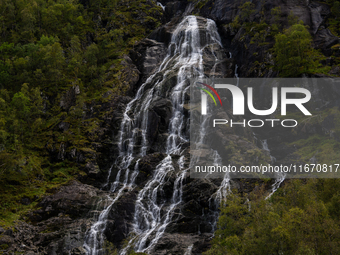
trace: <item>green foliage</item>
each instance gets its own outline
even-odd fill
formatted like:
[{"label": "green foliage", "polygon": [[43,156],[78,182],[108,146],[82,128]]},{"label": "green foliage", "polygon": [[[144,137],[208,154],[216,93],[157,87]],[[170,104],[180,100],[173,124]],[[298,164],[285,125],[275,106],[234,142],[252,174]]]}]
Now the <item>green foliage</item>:
[{"label": "green foliage", "polygon": [[331,12],[331,14],[328,20],[329,25],[329,29],[335,36],[339,36],[340,32],[340,2],[338,1],[329,1],[330,8]]},{"label": "green foliage", "polygon": [[[133,1],[128,0],[122,1],[91,1],[88,6],[83,6],[77,1],[60,0],[56,1],[33,0],[27,1],[9,1],[5,0],[0,2],[0,9],[2,24],[0,34],[0,87],[18,91],[23,83],[28,83],[32,86],[38,86],[45,91],[47,95],[53,95],[67,88],[71,81],[78,78],[86,84],[85,89],[89,96],[93,94],[93,90],[97,90],[106,84],[112,88],[115,83],[114,78],[106,83],[108,70],[119,59],[131,49],[135,43],[143,38],[160,24],[161,8],[145,0]],[[116,69],[122,68],[119,64]]]},{"label": "green foliage", "polygon": [[272,27],[271,26],[273,32],[276,33],[281,29],[280,19],[282,14],[281,7],[279,6],[277,7],[276,7],[271,10],[271,14],[273,18],[273,22]]},{"label": "green foliage", "polygon": [[277,34],[275,37],[275,42],[274,49],[276,64],[276,68],[280,73],[281,76],[286,77],[295,77],[300,75],[304,73],[313,73],[318,66],[318,61],[320,58],[320,54],[312,48],[311,43],[312,39],[306,27],[301,22],[293,25],[282,33]]},{"label": "green foliage", "polygon": [[338,163],[339,156],[340,152],[339,144],[335,140],[318,135],[314,135],[306,139],[302,139],[294,143],[298,149],[296,153],[302,156],[302,160],[305,162],[309,162],[309,159],[315,156],[319,164],[325,163],[330,164],[334,164]]},{"label": "green foliage", "polygon": [[244,4],[239,7],[240,11],[240,18],[243,20],[249,20],[251,15],[255,12],[255,5],[249,1],[250,2],[245,2]]},{"label": "green foliage", "polygon": [[[252,56],[256,59],[247,73],[249,75],[254,75],[260,77],[267,73],[269,69],[275,69],[280,72],[279,76],[286,77],[295,77],[304,74],[313,74],[318,73],[327,74],[331,70],[331,66],[322,66],[319,60],[324,60],[325,56],[312,48],[312,38],[307,29],[292,12],[288,16],[288,22],[289,28],[285,29],[281,7],[279,6],[270,10],[271,18],[268,20],[268,11],[263,4],[261,8],[255,8],[254,4],[248,1],[242,4],[239,8],[239,13],[235,17],[232,22],[225,26],[226,29],[231,31],[232,34],[236,34],[241,31],[234,39],[239,45],[243,46],[244,51],[253,50]],[[339,48],[334,46],[332,59],[340,63],[339,52]],[[271,49],[274,53],[276,60],[275,65],[273,65],[272,56],[267,54]],[[272,44],[275,40],[275,45]],[[254,21],[255,16],[257,20]]]},{"label": "green foliage", "polygon": [[239,14],[235,16],[234,20],[229,24],[229,27],[234,30],[238,30],[242,25],[243,23],[246,27],[250,27],[251,25],[255,25],[255,23],[250,25],[249,20],[251,15],[255,12],[254,8],[254,4],[250,2],[245,2],[243,5],[239,6]]},{"label": "green foliage", "polygon": [[104,246],[105,254],[108,255],[118,255],[118,251],[114,245],[110,242],[106,240],[105,239]]},{"label": "green foliage", "polygon": [[202,0],[204,1],[200,0],[199,2],[198,0],[195,6],[195,8],[201,9],[202,7],[206,5],[209,0]]},{"label": "green foliage", "polygon": [[290,11],[290,14],[288,16],[288,25],[291,26],[295,25],[296,24],[301,23],[302,25],[302,21],[301,20],[300,22],[298,17],[294,15],[292,11]]},{"label": "green foliage", "polygon": [[[155,2],[144,0],[133,1],[129,0],[116,1],[104,0],[85,1],[73,0],[1,0],[0,5],[0,165],[0,217],[5,225],[19,217],[26,207],[20,204],[21,196],[31,196],[30,192],[36,187],[40,196],[50,186],[63,184],[78,175],[82,175],[81,166],[75,162],[64,160],[51,164],[48,151],[59,150],[65,146],[68,153],[72,148],[81,151],[86,155],[93,153],[91,146],[97,139],[96,130],[101,124],[98,118],[86,119],[83,112],[85,105],[95,100],[100,103],[109,99],[103,99],[102,95],[109,91],[115,95],[124,94],[128,89],[126,84],[121,81],[123,65],[122,57],[130,51],[137,42],[144,38],[160,24],[162,10]],[[63,109],[59,104],[68,92],[77,87],[81,92],[72,99],[72,106]],[[57,125],[62,121],[69,125],[68,130],[60,131]]]},{"label": "green foliage", "polygon": [[218,229],[213,240],[212,248],[204,254],[236,254],[240,255],[245,254],[338,254],[340,251],[340,227],[338,219],[340,217],[335,213],[338,208],[339,194],[338,190],[340,183],[339,179],[323,179],[315,180],[311,179],[307,181],[297,180],[291,180],[282,188],[281,188],[268,200],[263,200],[263,189],[248,195],[249,201],[236,193],[232,194],[227,198],[226,205],[221,208],[221,215],[218,222]]},{"label": "green foliage", "polygon": [[229,25],[232,29],[237,31],[241,26],[240,22],[240,18],[238,14],[230,24],[229,22]]}]

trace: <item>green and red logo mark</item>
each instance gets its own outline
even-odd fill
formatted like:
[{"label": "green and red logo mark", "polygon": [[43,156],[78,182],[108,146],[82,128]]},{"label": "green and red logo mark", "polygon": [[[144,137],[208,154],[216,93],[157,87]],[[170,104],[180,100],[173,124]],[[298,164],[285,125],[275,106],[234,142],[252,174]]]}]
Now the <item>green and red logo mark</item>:
[{"label": "green and red logo mark", "polygon": [[[199,82],[195,82],[198,84],[199,84],[203,85],[211,90],[217,97],[222,107],[222,102],[220,97],[216,90],[214,88],[207,84]],[[208,94],[213,100],[216,106],[217,106],[216,100],[215,99],[213,95],[206,89],[199,87],[197,87]]]}]

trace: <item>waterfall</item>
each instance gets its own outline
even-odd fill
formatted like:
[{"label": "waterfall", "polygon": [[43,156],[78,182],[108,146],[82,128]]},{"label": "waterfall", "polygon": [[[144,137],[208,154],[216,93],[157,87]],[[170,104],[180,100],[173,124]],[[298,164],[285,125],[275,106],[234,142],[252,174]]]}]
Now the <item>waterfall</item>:
[{"label": "waterfall", "polygon": [[265,139],[261,141],[262,145],[262,149],[263,149],[269,152],[270,158],[271,158],[271,162],[273,165],[276,161],[276,158],[270,154],[270,151],[268,146],[267,139]]},{"label": "waterfall", "polygon": [[164,11],[165,10],[165,6],[163,5],[161,4],[163,3],[157,2],[157,6],[160,6],[163,10]]},{"label": "waterfall", "polygon": [[236,79],[237,79],[237,83],[236,85],[238,88],[239,84],[239,80],[238,71],[237,72],[238,68],[238,66],[239,65],[235,64],[235,71],[234,71]]},{"label": "waterfall", "polygon": [[[112,168],[110,168],[105,188],[110,185],[110,194],[106,208],[102,211],[96,221],[86,235],[84,247],[89,255],[103,255],[102,249],[105,237],[103,236],[109,212],[114,204],[122,196],[124,189],[133,189],[135,179],[138,174],[138,163],[141,158],[147,155],[150,146],[148,138],[149,126],[148,122],[150,105],[155,96],[169,98],[172,104],[172,112],[168,128],[168,135],[164,147],[164,151],[167,156],[157,165],[151,177],[138,193],[135,205],[134,219],[131,232],[134,236],[119,254],[126,254],[131,248],[137,252],[150,252],[164,233],[167,227],[173,220],[175,209],[182,203],[183,181],[190,169],[184,167],[185,159],[181,154],[183,150],[182,146],[189,142],[188,131],[189,123],[184,113],[185,96],[190,86],[189,79],[194,78],[200,78],[204,76],[203,56],[205,48],[210,47],[215,44],[222,48],[219,35],[215,24],[212,20],[199,18],[192,16],[186,16],[173,32],[167,51],[167,55],[157,69],[138,90],[134,98],[128,104],[124,112],[118,136],[118,143],[119,155],[114,163],[118,168],[115,181],[109,184]],[[175,180],[173,186],[173,193],[170,200],[162,198],[164,184],[168,181],[170,174],[175,175]],[[216,205],[224,195],[224,189],[227,189],[229,179],[225,178],[214,200]],[[177,82],[169,87],[168,81],[176,71]],[[132,172],[131,167],[136,158],[138,159]],[[213,223],[216,226],[217,215]],[[216,63],[211,71],[215,71]],[[217,62],[218,57],[214,55]],[[175,157],[180,159],[175,161]]]},{"label": "waterfall", "polygon": [[[135,165],[133,173],[129,176],[129,169],[126,170],[122,186],[117,193],[114,199],[108,195],[107,197],[109,202],[106,207],[99,215],[96,223],[92,225],[90,229],[86,234],[84,245],[87,254],[94,255],[100,255],[106,253],[102,249],[104,242],[104,231],[106,227],[106,222],[110,211],[113,205],[121,196],[123,192],[126,188],[132,189],[135,179],[138,174],[138,165],[139,159]],[[112,193],[114,193],[121,183],[119,181],[121,173],[121,168],[116,176],[116,180],[112,183],[110,191]],[[110,170],[109,174],[112,172]]]},{"label": "waterfall", "polygon": [[[272,190],[271,193],[264,199],[266,200],[272,196],[280,186],[283,181],[285,180],[286,175],[287,174],[278,172],[277,174],[277,178],[272,186]],[[276,162],[276,158],[274,157],[270,154],[270,150],[268,146],[267,139],[265,139],[261,141],[262,145],[262,149],[268,151],[271,159],[271,163],[274,164]]]},{"label": "waterfall", "polygon": [[265,200],[269,199],[277,190],[280,186],[283,181],[284,181],[286,176],[285,177],[285,173],[279,173],[278,176],[278,178],[277,178],[272,186],[272,190],[270,194],[265,198]]},{"label": "waterfall", "polygon": [[[166,228],[172,219],[175,208],[182,202],[182,192],[183,180],[189,169],[184,169],[184,158],[182,155],[177,163],[181,171],[177,173],[176,179],[174,183],[173,195],[169,204],[161,203],[157,202],[157,197],[161,194],[162,188],[168,173],[175,170],[174,169],[171,155],[181,154],[181,145],[189,141],[185,131],[188,125],[183,112],[183,105],[185,101],[185,94],[189,87],[188,79],[196,77],[203,77],[203,49],[209,45],[216,43],[221,45],[215,24],[212,20],[207,20],[205,32],[206,43],[202,46],[200,39],[200,31],[198,22],[196,16],[187,16],[176,28],[172,36],[167,55],[161,67],[161,71],[166,75],[168,71],[163,72],[168,66],[172,66],[172,70],[178,70],[177,75],[177,81],[171,92],[170,97],[173,107],[168,131],[169,135],[166,142],[166,154],[168,155],[156,168],[153,176],[139,193],[137,199],[134,220],[134,227],[133,232],[137,234],[137,237],[130,241],[127,247],[122,250],[120,254],[125,254],[132,244],[137,252],[143,252],[150,251],[162,236]],[[159,91],[163,84],[163,81],[156,85],[155,90]],[[166,214],[162,216],[161,214],[164,207],[166,207]]]},{"label": "waterfall", "polygon": [[[182,202],[182,186],[184,177],[188,169],[177,174],[177,177],[174,183],[174,190],[170,205],[167,209],[166,215],[162,220],[161,211],[164,204],[157,203],[157,196],[162,188],[167,173],[174,170],[173,167],[170,154],[156,167],[154,174],[155,175],[145,186],[139,194],[136,203],[136,208],[134,218],[135,223],[134,230],[138,235],[135,245],[135,250],[138,252],[145,252],[154,246],[162,236],[167,226],[171,220],[176,206]],[[181,161],[183,161],[183,155],[179,160],[178,164],[181,168]],[[151,241],[147,239],[153,234],[153,238]],[[156,185],[156,188],[152,188]]]},{"label": "waterfall", "polygon": [[193,245],[190,245],[187,249],[187,251],[183,254],[186,255],[191,255],[192,253]]},{"label": "waterfall", "polygon": [[[226,173],[217,191],[213,194],[209,200],[209,214],[206,216],[211,220],[209,220],[212,230],[213,234],[217,228],[217,223],[219,215],[219,207],[222,202],[224,203],[226,199],[228,194],[231,192],[230,187],[230,182],[229,173]],[[222,160],[220,156],[216,150],[214,153],[214,165],[222,165]]]}]

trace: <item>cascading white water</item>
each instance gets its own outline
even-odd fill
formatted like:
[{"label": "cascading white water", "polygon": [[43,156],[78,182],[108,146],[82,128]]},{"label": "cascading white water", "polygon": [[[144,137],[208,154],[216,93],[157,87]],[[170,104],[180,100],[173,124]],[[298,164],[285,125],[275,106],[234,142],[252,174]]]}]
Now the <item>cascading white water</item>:
[{"label": "cascading white water", "polygon": [[[158,242],[172,218],[174,210],[182,200],[182,183],[187,170],[182,169],[184,163],[183,155],[177,163],[181,171],[177,175],[174,185],[174,190],[172,198],[168,206],[166,215],[162,215],[162,208],[166,205],[157,201],[157,197],[161,193],[163,185],[168,173],[174,170],[171,154],[180,154],[182,144],[188,142],[188,138],[184,133],[186,123],[183,108],[185,92],[188,88],[188,79],[194,77],[195,73],[194,67],[202,71],[202,58],[199,32],[197,19],[193,16],[188,16],[178,25],[172,36],[171,42],[168,48],[168,54],[161,66],[164,70],[172,63],[174,63],[172,70],[178,70],[177,77],[177,81],[171,92],[170,98],[173,106],[169,127],[169,134],[166,144],[166,152],[168,155],[155,169],[154,175],[139,193],[136,204],[134,226],[134,232],[137,233],[137,237],[134,241],[134,249],[139,252],[149,250]],[[121,251],[121,254],[125,254],[128,247]],[[162,83],[155,85],[161,87]],[[152,241],[149,240],[152,235]]]},{"label": "cascading white water", "polygon": [[267,140],[267,139],[260,141],[262,142],[262,146],[264,150],[269,151],[270,151],[268,147]]},{"label": "cascading white water", "polygon": [[277,178],[272,186],[272,190],[270,194],[265,198],[265,200],[269,199],[277,190],[280,186],[283,181],[284,181],[286,176],[285,173],[279,173],[278,176],[278,178]]},{"label": "cascading white water", "polygon": [[237,83],[236,85],[238,88],[239,84],[239,79],[238,70],[238,66],[239,65],[235,64],[235,71],[234,71],[236,79],[237,79]]},{"label": "cascading white water", "polygon": [[271,158],[271,162],[272,164],[275,163],[276,159],[275,157],[270,154],[270,151],[268,146],[267,139],[261,141],[262,145],[262,149],[263,149],[269,152],[270,158]]},{"label": "cascading white water", "polygon": [[187,251],[183,254],[186,255],[191,255],[192,253],[193,245],[190,245],[187,249]]},{"label": "cascading white water", "polygon": [[[104,210],[100,213],[95,224],[93,224],[86,234],[84,245],[87,254],[94,255],[98,255],[105,254],[105,252],[102,248],[104,243],[104,231],[106,227],[107,218],[110,211],[115,202],[120,198],[123,192],[127,188],[132,190],[135,179],[138,174],[138,167],[139,159],[135,165],[134,170],[130,176],[129,173],[130,173],[129,169],[126,169],[124,179],[122,186],[118,191],[114,199],[108,195],[107,198],[108,203]],[[111,184],[110,192],[114,193],[121,183],[120,184],[121,168],[116,176],[116,180]]]},{"label": "cascading white water", "polygon": [[165,6],[163,5],[161,4],[163,3],[157,2],[157,5],[161,7],[163,10],[164,11],[165,10]]},{"label": "cascading white water", "polygon": [[[167,55],[154,74],[149,77],[139,88],[134,99],[128,104],[124,112],[119,134],[119,156],[114,164],[119,167],[115,180],[111,185],[110,193],[114,194],[114,198],[109,197],[109,202],[107,206],[100,214],[96,222],[87,233],[84,247],[89,255],[101,255],[105,237],[103,235],[106,225],[108,214],[114,204],[120,197],[125,189],[133,187],[135,178],[138,174],[138,160],[133,171],[129,170],[136,157],[142,157],[146,155],[149,147],[148,134],[148,115],[150,106],[155,95],[164,96],[164,89],[172,103],[172,115],[169,122],[168,135],[164,151],[167,155],[157,166],[149,180],[139,192],[136,201],[132,233],[137,234],[119,254],[126,254],[130,248],[138,252],[149,252],[157,243],[172,220],[175,210],[182,201],[182,193],[183,181],[188,169],[184,169],[184,159],[182,155],[176,163],[172,157],[181,154],[183,144],[190,140],[187,134],[188,122],[184,114],[183,106],[185,102],[185,94],[189,87],[188,79],[202,77],[204,72],[203,65],[203,48],[216,44],[221,45],[220,40],[215,23],[211,20],[207,19],[204,27],[203,20],[198,21],[196,16],[187,16],[176,28],[172,36]],[[175,173],[172,200],[159,199],[163,193],[163,187],[171,173]],[[171,88],[166,87],[167,76],[171,74],[176,71],[177,83]],[[226,187],[227,177],[219,190],[220,194]],[[112,168],[109,172],[106,186],[108,187]],[[180,169],[176,174],[175,168]],[[215,195],[219,198],[224,195]],[[205,41],[201,42],[201,36]]]},{"label": "cascading white water", "polygon": [[[178,164],[181,170],[177,175],[177,177],[174,183],[174,190],[170,206],[168,206],[166,215],[162,217],[161,213],[164,203],[157,203],[157,197],[161,191],[166,178],[169,171],[174,171],[172,163],[172,159],[169,154],[156,168],[154,174],[155,175],[145,186],[139,194],[136,202],[135,221],[134,231],[137,233],[138,237],[135,241],[135,250],[138,252],[143,252],[150,249],[156,244],[163,234],[166,228],[170,222],[173,216],[174,210],[182,200],[182,190],[183,180],[188,169],[182,169],[183,165],[183,156],[179,159]],[[153,234],[153,238],[151,241],[147,239]]]},{"label": "cascading white water", "polygon": [[[177,173],[174,183],[173,194],[170,203],[160,202],[157,199],[161,192],[167,176],[174,168],[171,155],[181,154],[181,145],[189,141],[185,131],[187,123],[183,111],[183,107],[185,100],[185,94],[189,87],[188,80],[191,78],[203,76],[203,49],[208,46],[213,44],[217,44],[221,46],[220,39],[214,22],[208,19],[205,29],[201,32],[196,16],[187,16],[177,27],[173,33],[171,41],[168,49],[168,53],[160,67],[159,72],[163,72],[165,77],[169,72],[168,67],[171,66],[171,70],[178,70],[176,84],[171,91],[170,98],[173,108],[168,131],[169,135],[167,139],[165,152],[168,155],[156,168],[153,176],[139,193],[137,199],[134,219],[134,228],[133,232],[138,235],[119,253],[124,255],[131,246],[138,252],[150,251],[162,236],[166,228],[172,219],[175,208],[182,202],[182,190],[183,180],[188,169],[184,169],[184,160],[183,155],[177,163],[181,171]],[[163,85],[162,81],[154,85],[155,91],[160,91]],[[205,37],[206,43],[202,45],[200,38],[202,32],[206,33]],[[165,215],[162,211],[166,211]]]},{"label": "cascading white water", "polygon": [[[209,202],[209,213],[206,217],[210,218],[209,222],[211,226],[212,230],[212,232],[215,232],[219,215],[219,210],[218,210],[221,203],[226,201],[227,195],[231,192],[230,189],[230,180],[229,173],[226,173],[224,176],[222,181],[217,191],[210,197]],[[216,150],[214,153],[214,165],[222,165],[222,160],[220,156]]]},{"label": "cascading white water", "polygon": [[[270,198],[277,190],[280,186],[283,181],[285,180],[286,175],[287,174],[278,172],[277,175],[277,177],[273,185],[272,186],[272,190],[270,194],[265,198],[266,200]],[[270,154],[270,150],[268,146],[267,139],[261,141],[262,143],[262,148],[267,151],[268,151],[271,159],[271,163],[274,164],[276,160],[277,159]]]},{"label": "cascading white water", "polygon": [[[119,186],[122,185],[115,197],[102,212],[99,216],[96,222],[87,233],[85,238],[84,247],[88,255],[100,255],[104,239],[103,233],[105,229],[109,210],[120,197],[123,191],[127,186],[132,187],[134,183],[135,179],[138,174],[138,160],[134,171],[129,178],[129,168],[136,155],[145,156],[148,145],[147,138],[148,108],[153,97],[154,88],[151,89],[145,92],[145,88],[152,82],[156,87],[159,82],[153,80],[157,72],[155,74],[150,76],[142,86],[138,90],[134,99],[129,102],[123,114],[123,119],[120,127],[118,147],[119,151],[119,156],[113,165],[117,165],[119,169],[115,180],[111,185],[110,192],[114,193]],[[110,179],[113,166],[109,170],[106,187],[108,184]],[[158,72],[162,70],[167,59],[165,59],[159,68]],[[125,171],[125,178],[121,183],[121,173]],[[138,141],[141,136],[142,143],[138,145]]]},{"label": "cascading white water", "polygon": [[172,160],[169,154],[155,169],[153,178],[148,182],[138,195],[136,203],[136,206],[134,218],[135,225],[134,230],[139,236],[135,247],[137,251],[143,250],[146,245],[148,238],[156,229],[161,221],[161,210],[164,204],[157,204],[157,196],[161,189],[165,179],[169,171],[174,171]]},{"label": "cascading white water", "polygon": [[87,232],[85,240],[84,247],[88,255],[89,254],[103,254],[103,252],[101,249],[104,240],[103,237],[103,233],[105,229],[106,225],[105,221],[113,203],[113,199],[109,196],[108,197],[108,205],[100,214],[97,221],[94,225],[92,225],[90,230]]}]

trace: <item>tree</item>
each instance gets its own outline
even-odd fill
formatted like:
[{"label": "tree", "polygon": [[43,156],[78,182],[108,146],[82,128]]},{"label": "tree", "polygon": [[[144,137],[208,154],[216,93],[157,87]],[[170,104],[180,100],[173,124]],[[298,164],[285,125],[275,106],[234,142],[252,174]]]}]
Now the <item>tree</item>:
[{"label": "tree", "polygon": [[339,17],[340,15],[340,3],[339,1],[335,1],[333,4],[332,8],[331,9],[332,14],[336,16],[337,17]]},{"label": "tree", "polygon": [[249,20],[251,15],[255,12],[255,5],[249,1],[250,2],[246,2],[241,6],[238,8],[241,10],[240,15],[242,20],[246,20],[247,19]]},{"label": "tree", "polygon": [[281,76],[287,77],[291,77],[298,76],[304,73],[310,73],[319,65],[317,60],[320,56],[318,52],[312,48],[312,39],[306,27],[305,27],[301,21],[300,23],[293,25],[282,33],[275,36],[275,42],[274,49],[276,64],[276,69],[279,71]]},{"label": "tree", "polygon": [[218,228],[213,239],[211,249],[203,254],[208,255],[223,255],[227,254],[240,255],[245,255],[252,254],[256,255],[269,254],[295,254],[299,255],[306,254],[312,255],[317,254],[339,254],[340,241],[340,227],[337,212],[339,197],[336,191],[339,186],[339,179],[328,180],[316,179],[312,179],[307,181],[295,180],[291,180],[273,194],[271,198],[266,200],[260,197],[263,196],[261,189],[252,192],[243,197],[236,193],[230,194],[225,202],[220,208],[221,212],[218,222]]}]

